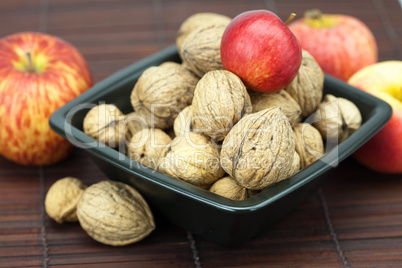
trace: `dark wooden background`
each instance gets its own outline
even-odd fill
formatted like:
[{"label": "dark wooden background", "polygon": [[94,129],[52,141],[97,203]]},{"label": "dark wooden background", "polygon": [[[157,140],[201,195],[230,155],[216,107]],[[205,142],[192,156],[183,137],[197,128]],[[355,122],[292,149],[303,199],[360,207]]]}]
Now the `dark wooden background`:
[{"label": "dark wooden background", "polygon": [[[45,167],[22,167],[0,157],[0,267],[203,267],[402,267],[402,176],[378,174],[361,167],[351,157],[343,162],[327,180],[325,184],[279,222],[267,228],[261,235],[236,247],[231,248],[220,246],[195,236],[163,220],[157,221],[157,229],[148,237],[138,243],[123,247],[111,247],[95,242],[81,229],[78,223],[57,224],[45,214],[43,203],[46,192],[54,181],[65,176],[74,176],[80,178],[88,185],[107,178],[82,151],[76,150],[68,159],[56,165]],[[0,5],[0,36],[23,31],[38,31],[56,35],[74,44],[87,59],[96,83],[115,72],[174,43],[176,32],[181,22],[191,14],[203,11],[217,12],[233,17],[244,11],[254,9],[269,9],[285,19],[292,11],[301,16],[306,9],[319,8],[326,13],[340,13],[358,17],[370,27],[378,42],[380,60],[402,59],[402,18],[401,7],[397,0],[308,0],[300,1],[249,0],[245,1],[233,0],[175,0],[169,1],[151,0],[1,0]]]}]

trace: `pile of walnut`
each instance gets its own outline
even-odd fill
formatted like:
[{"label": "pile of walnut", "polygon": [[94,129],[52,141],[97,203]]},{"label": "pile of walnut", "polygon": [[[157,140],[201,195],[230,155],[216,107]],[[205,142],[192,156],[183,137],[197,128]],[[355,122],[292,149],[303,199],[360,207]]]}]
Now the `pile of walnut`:
[{"label": "pile of walnut", "polygon": [[45,198],[45,209],[49,217],[53,219],[58,223],[69,222],[79,222],[81,226],[87,233],[93,239],[106,245],[121,246],[137,242],[148,236],[155,228],[154,218],[148,205],[140,193],[130,186],[121,182],[104,180],[87,187],[79,178],[70,177],[66,177],[56,181],[49,189]]},{"label": "pile of walnut", "polygon": [[127,156],[134,160],[169,176],[189,183],[231,199],[243,200],[260,191],[290,177],[315,162],[329,149],[325,144],[336,144],[342,142],[361,126],[362,119],[359,110],[351,101],[331,95],[323,96],[324,74],[315,60],[307,51],[303,51],[302,64],[296,77],[287,87],[276,93],[256,93],[247,89],[237,75],[223,69],[220,57],[220,43],[223,32],[231,19],[222,15],[211,13],[197,13],[183,22],[178,33],[177,46],[182,63],[166,62],[158,66],[153,66],[144,71],[134,86],[130,98],[134,112],[124,116],[114,104],[104,104],[89,111],[83,126],[85,133],[97,140],[117,149],[125,147]]}]

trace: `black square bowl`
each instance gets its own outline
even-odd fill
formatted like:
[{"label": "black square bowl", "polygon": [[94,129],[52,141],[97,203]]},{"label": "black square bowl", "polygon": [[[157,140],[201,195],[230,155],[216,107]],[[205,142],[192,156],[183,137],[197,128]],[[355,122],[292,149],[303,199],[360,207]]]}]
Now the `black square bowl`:
[{"label": "black square bowl", "polygon": [[385,125],[392,115],[392,109],[387,103],[330,76],[325,76],[324,94],[328,93],[351,100],[359,107],[363,120],[361,128],[343,142],[334,148],[318,161],[288,179],[269,188],[244,201],[238,201],[230,200],[160,173],[135,162],[116,150],[99,143],[86,135],[82,130],[83,120],[91,105],[103,103],[115,104],[124,113],[131,113],[130,95],[135,83],[144,70],[148,67],[158,65],[166,61],[173,61],[180,62],[176,47],[172,46],[143,60],[129,66],[95,85],[89,90],[53,113],[49,122],[53,130],[83,150],[87,151],[97,165],[110,179],[124,182],[138,189],[150,205],[153,211],[175,224],[195,234],[222,245],[236,245],[251,238],[279,219],[300,203],[304,197],[316,188],[330,170],[360,147]]}]

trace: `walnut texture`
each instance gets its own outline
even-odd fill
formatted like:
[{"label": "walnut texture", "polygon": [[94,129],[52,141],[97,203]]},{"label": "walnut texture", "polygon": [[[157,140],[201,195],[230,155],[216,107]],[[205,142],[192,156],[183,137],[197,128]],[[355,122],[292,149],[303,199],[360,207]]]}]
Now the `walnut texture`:
[{"label": "walnut texture", "polygon": [[243,187],[253,190],[261,190],[278,182],[287,178],[290,170],[292,166],[295,149],[295,141],[293,132],[290,124],[287,118],[282,112],[280,107],[274,107],[262,111],[245,116],[234,126],[223,141],[221,153],[221,165],[226,172],[232,177],[236,179]]},{"label": "walnut texture", "polygon": [[82,181],[76,178],[72,177],[66,177],[56,181],[49,189],[46,195],[45,200],[45,209],[50,218],[54,219],[58,223],[69,222],[73,222],[78,221],[76,210],[77,205],[84,191],[87,187]]},{"label": "walnut texture", "polygon": [[323,138],[330,144],[341,142],[345,140],[358,129],[359,129],[362,123],[362,118],[358,107],[352,102],[346,99],[329,94],[326,94],[317,111],[314,115],[313,120],[313,124],[318,130]]},{"label": "walnut texture", "polygon": [[289,170],[288,178],[294,175],[300,171],[301,169],[301,163],[299,154],[295,151],[294,154],[292,165],[290,169]]},{"label": "walnut texture", "polygon": [[300,158],[301,167],[302,169],[310,165],[316,161],[324,155],[324,143],[321,135],[319,131],[315,127],[310,124],[306,123],[299,123],[292,127],[295,135],[296,147],[296,152],[299,154]]},{"label": "walnut texture", "polygon": [[223,66],[221,61],[220,50],[220,45],[223,33],[226,28],[227,24],[214,24],[201,27],[190,33],[184,40],[180,50],[179,49],[179,54],[185,66],[188,68],[200,78],[206,73],[213,70],[222,70]]},{"label": "walnut texture", "polygon": [[300,121],[301,119],[301,109],[299,104],[284,90],[280,90],[280,91],[272,93],[268,93],[250,92],[250,97],[253,109],[253,113],[270,108],[277,106],[281,107],[282,112],[286,115],[292,125]]},{"label": "walnut texture", "polygon": [[133,89],[130,97],[132,105],[137,114],[143,117],[146,121],[149,128],[154,128],[167,129],[173,126],[173,122],[179,112],[187,106],[191,104],[195,87],[199,79],[180,64],[174,63],[150,67],[140,76]]},{"label": "walnut texture", "polygon": [[134,134],[141,130],[148,127],[147,123],[144,118],[140,116],[135,112],[131,112],[125,116],[124,122],[125,122],[127,130],[126,139],[129,141]]},{"label": "walnut texture", "polygon": [[220,178],[224,176],[224,172],[219,163],[220,150],[217,146],[211,142],[209,138],[199,133],[194,132],[190,132],[185,135],[176,137],[171,143],[170,148],[166,151],[166,155],[161,161],[159,168],[161,172],[173,177],[205,189],[208,189],[210,185]]},{"label": "walnut texture", "polygon": [[304,50],[302,50],[302,62],[298,72],[296,76],[288,86],[286,86],[284,90],[288,92],[297,102],[301,108],[301,116],[305,117],[309,116],[316,110],[322,99],[323,94],[324,80],[324,74],[318,63],[316,61],[311,55],[311,54]]},{"label": "walnut texture", "polygon": [[192,120],[193,116],[192,111],[192,105],[189,105],[181,111],[174,121],[173,129],[175,134],[175,136],[180,136],[191,131],[192,127]]},{"label": "walnut texture", "polygon": [[134,160],[144,165],[154,169],[157,169],[160,159],[164,155],[164,151],[166,150],[168,145],[172,140],[169,135],[160,129],[150,129],[146,128],[139,131],[132,137],[128,145],[128,149],[127,154],[129,158]]},{"label": "walnut texture", "polygon": [[194,131],[201,132],[217,141],[222,141],[233,126],[246,114],[251,113],[252,109],[250,98],[246,88],[241,80],[237,75],[225,70],[215,70],[207,73],[201,78],[196,87],[192,104],[193,122],[192,126]]},{"label": "walnut texture", "polygon": [[218,195],[234,200],[245,200],[249,198],[252,194],[252,191],[249,190],[238,184],[236,180],[229,176],[226,176],[218,180],[213,184],[210,186],[209,191]]},{"label": "walnut texture", "polygon": [[106,245],[121,246],[137,242],[141,240],[147,236],[155,229],[155,225],[152,213],[147,203],[138,191],[126,184],[121,182],[104,180],[92,185],[87,188],[83,194],[77,206],[77,214],[80,225],[87,233],[91,237],[95,240]]},{"label": "walnut texture", "polygon": [[83,129],[85,134],[106,145],[113,148],[117,147],[125,141],[126,135],[126,124],[124,123],[125,117],[123,113],[119,109],[119,108],[112,104],[101,104],[96,106],[89,110],[85,117],[83,121]]},{"label": "walnut texture", "polygon": [[178,50],[180,50],[183,42],[186,37],[192,32],[201,27],[210,25],[223,24],[228,25],[232,19],[229,17],[224,15],[211,12],[200,12],[194,14],[190,16],[182,22],[177,33],[176,39],[176,43]]}]

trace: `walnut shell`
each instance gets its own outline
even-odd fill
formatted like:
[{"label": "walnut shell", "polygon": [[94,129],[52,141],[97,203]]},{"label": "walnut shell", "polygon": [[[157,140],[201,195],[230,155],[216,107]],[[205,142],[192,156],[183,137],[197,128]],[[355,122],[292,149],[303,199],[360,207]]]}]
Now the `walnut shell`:
[{"label": "walnut shell", "polygon": [[121,182],[113,181],[102,181],[88,187],[85,191],[80,200],[77,207],[77,214],[80,225],[87,233],[91,237],[95,240],[106,245],[121,246],[137,242],[141,240],[147,236],[155,229],[155,225],[152,213],[147,203],[140,194],[135,189],[128,185]]},{"label": "walnut shell", "polygon": [[301,163],[299,154],[295,151],[294,154],[292,165],[289,171],[288,177],[290,177],[294,175],[300,171],[301,169]]},{"label": "walnut shell", "polygon": [[232,200],[245,200],[249,198],[252,194],[252,191],[249,190],[238,184],[236,180],[229,176],[224,176],[226,177],[221,178],[214,183],[213,183],[209,189],[210,192],[214,193]]},{"label": "walnut shell", "polygon": [[155,128],[166,129],[172,127],[174,120],[179,112],[187,106],[191,104],[195,87],[199,79],[180,64],[168,64],[164,65],[150,67],[140,76],[133,89],[130,97],[132,105],[137,114],[143,117],[146,121],[149,128]]},{"label": "walnut shell", "polygon": [[202,188],[206,189],[213,183],[224,175],[224,172],[219,163],[219,148],[212,143],[209,138],[199,133],[194,132],[190,132],[185,135],[176,137],[172,142],[164,158],[162,159],[159,167],[161,172],[173,177],[187,182]]},{"label": "walnut shell", "polygon": [[159,164],[160,158],[164,156],[164,152],[167,148],[168,145],[172,140],[169,135],[160,129],[150,129],[146,128],[139,131],[132,137],[128,145],[128,149],[127,154],[129,158],[134,160],[144,165],[157,170]]},{"label": "walnut shell", "polygon": [[270,108],[277,106],[281,107],[282,112],[286,115],[292,125],[300,121],[301,119],[301,109],[299,104],[284,90],[282,90],[272,93],[266,93],[250,92],[250,97],[253,109],[253,113]]},{"label": "walnut shell", "polygon": [[89,110],[85,117],[83,121],[83,129],[85,134],[106,145],[114,148],[125,142],[126,132],[126,126],[124,122],[125,117],[123,113],[119,109],[119,108],[112,104],[101,104],[96,106]]},{"label": "walnut shell", "polygon": [[73,222],[78,221],[76,210],[77,205],[84,191],[87,187],[82,181],[76,178],[72,177],[66,177],[56,181],[49,189],[46,195],[45,200],[45,209],[50,218],[54,219],[58,223],[69,222]]},{"label": "walnut shell", "polygon": [[213,24],[202,27],[190,33],[184,40],[180,50],[179,49],[179,54],[185,66],[188,68],[200,78],[206,73],[213,70],[222,70],[223,66],[221,61],[220,50],[220,45],[222,36],[227,24]]},{"label": "walnut shell", "polygon": [[191,131],[192,127],[192,116],[193,118],[192,109],[192,105],[189,105],[181,111],[174,121],[173,129],[176,136],[180,136]]},{"label": "walnut shell", "polygon": [[292,127],[295,135],[296,147],[296,152],[299,154],[300,158],[301,167],[302,169],[310,165],[316,161],[324,155],[324,143],[321,135],[319,131],[315,127],[310,124],[306,123],[299,123]]},{"label": "walnut shell", "polygon": [[296,76],[288,86],[286,86],[284,90],[288,92],[297,102],[301,108],[301,113],[302,117],[306,117],[310,115],[315,112],[322,99],[323,94],[324,80],[324,74],[322,70],[319,65],[309,52],[302,50],[302,62],[298,72]]},{"label": "walnut shell", "polygon": [[223,141],[221,153],[221,165],[226,172],[235,179],[244,187],[253,190],[261,190],[278,182],[287,178],[290,170],[292,166],[295,149],[295,144],[294,135],[290,124],[287,118],[282,112],[280,107],[275,107],[255,113],[243,117],[231,130]]},{"label": "walnut shell", "polygon": [[186,37],[192,32],[201,27],[218,24],[224,24],[228,25],[232,19],[227,16],[215,13],[209,12],[199,12],[201,13],[196,13],[190,16],[182,22],[177,33],[176,43],[178,50],[180,50],[183,42]]},{"label": "walnut shell", "polygon": [[127,128],[126,135],[126,140],[130,140],[134,134],[138,132],[143,129],[148,127],[148,125],[144,118],[140,116],[135,112],[128,113],[130,114],[125,115],[124,123],[126,124],[126,130]]},{"label": "walnut shell", "polygon": [[252,109],[250,98],[246,88],[241,80],[237,75],[225,70],[215,70],[207,73],[201,78],[196,87],[192,104],[193,122],[192,126],[193,130],[201,132],[217,141],[222,141],[233,126],[246,114],[251,113]]},{"label": "walnut shell", "polygon": [[341,142],[345,140],[358,129],[360,128],[362,122],[362,118],[358,107],[352,102],[344,98],[338,97],[338,98],[328,93],[324,98],[313,118],[313,124],[318,130],[323,138],[327,140],[327,143],[331,144]]}]

